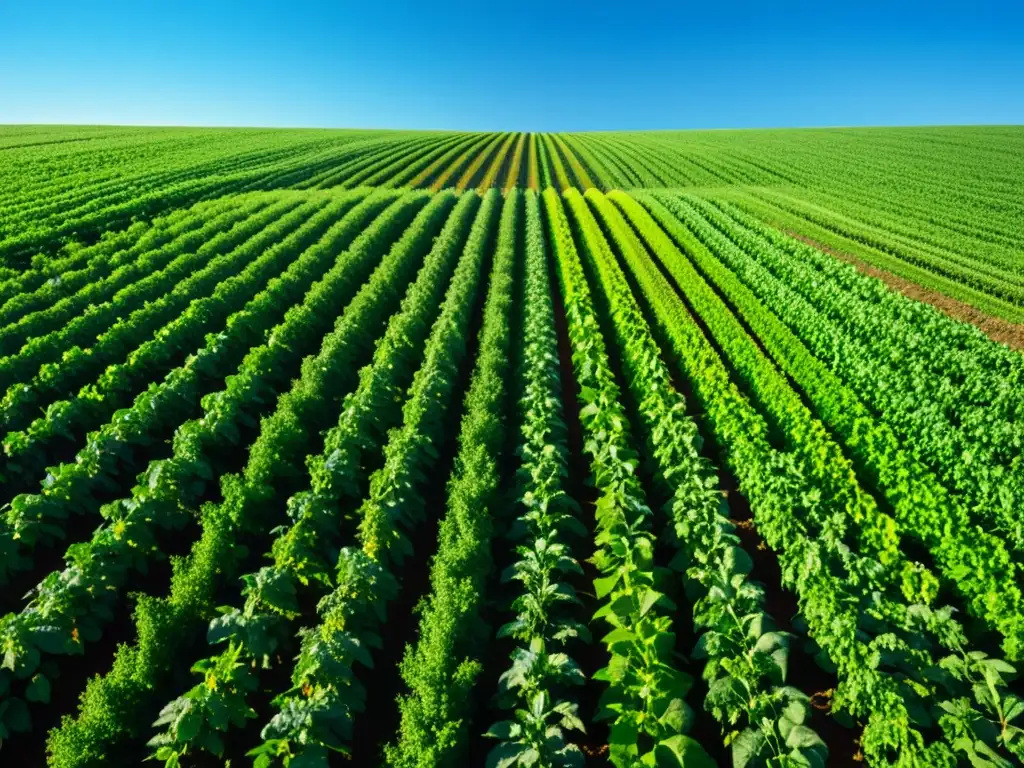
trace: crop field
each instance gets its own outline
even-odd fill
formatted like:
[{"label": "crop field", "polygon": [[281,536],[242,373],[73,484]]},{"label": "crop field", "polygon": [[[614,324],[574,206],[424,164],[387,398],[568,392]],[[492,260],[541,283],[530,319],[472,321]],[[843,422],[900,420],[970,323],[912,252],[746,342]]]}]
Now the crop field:
[{"label": "crop field", "polygon": [[0,126],[0,766],[179,766],[657,766],[757,768],[809,766],[1014,767],[1024,754],[1024,364],[1024,127],[555,134]]}]

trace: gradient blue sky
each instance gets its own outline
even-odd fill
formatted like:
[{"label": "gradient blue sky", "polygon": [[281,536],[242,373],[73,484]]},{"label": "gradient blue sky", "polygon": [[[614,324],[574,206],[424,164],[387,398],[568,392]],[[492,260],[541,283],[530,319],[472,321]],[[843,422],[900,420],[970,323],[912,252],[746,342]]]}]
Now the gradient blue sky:
[{"label": "gradient blue sky", "polygon": [[223,1],[0,0],[0,122],[435,128],[478,130],[571,130],[909,124],[1024,123],[1024,1],[1013,2],[699,2],[401,2]]}]

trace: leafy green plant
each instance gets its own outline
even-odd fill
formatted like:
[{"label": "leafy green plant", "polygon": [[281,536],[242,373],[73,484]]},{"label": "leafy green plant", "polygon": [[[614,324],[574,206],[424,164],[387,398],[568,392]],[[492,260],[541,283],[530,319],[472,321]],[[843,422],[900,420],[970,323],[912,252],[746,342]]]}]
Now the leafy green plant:
[{"label": "leafy green plant", "polygon": [[[901,536],[918,539],[931,553],[938,576],[945,577],[964,598],[967,610],[1004,636],[1003,647],[1009,658],[1016,659],[1024,646],[1024,627],[1021,590],[1017,587],[1017,569],[1000,537],[982,530],[972,522],[965,506],[939,483],[936,477],[906,452],[889,426],[877,420],[864,403],[810,351],[767,305],[787,314],[798,312],[799,303],[789,297],[763,305],[736,274],[750,278],[752,259],[745,257],[735,244],[696,215],[685,215],[690,208],[678,201],[673,206],[683,214],[700,245],[693,250],[693,261],[722,291],[763,344],[767,353],[794,381],[805,394],[813,411],[834,431],[862,474],[892,506],[892,532]],[[751,362],[758,356],[753,344],[730,346],[730,359],[745,359],[744,366],[767,413],[790,434],[808,431],[797,428],[802,411],[796,391],[775,386],[770,397],[764,397],[767,365],[753,366]],[[878,558],[884,562],[900,560],[900,553],[882,551]],[[716,321],[716,332],[720,335],[731,332]],[[746,338],[742,332],[734,329],[731,333],[738,341]],[[733,265],[737,274],[724,267],[723,260]],[[786,396],[794,405],[780,408]],[[813,441],[802,440],[810,448]],[[905,584],[905,594],[912,592]]]},{"label": "leafy green plant", "polygon": [[[202,633],[202,628],[216,613],[215,595],[222,580],[239,574],[242,550],[237,541],[241,530],[269,530],[266,517],[285,503],[276,497],[280,477],[300,472],[306,446],[320,423],[340,405],[330,394],[343,381],[354,385],[363,350],[352,342],[388,315],[399,299],[381,291],[408,254],[408,241],[374,278],[365,283],[359,268],[371,268],[405,228],[404,224],[428,201],[423,193],[407,193],[405,201],[391,192],[382,196],[395,202],[392,210],[363,231],[335,265],[273,331],[267,343],[253,350],[243,363],[243,375],[229,378],[229,388],[204,399],[205,417],[177,431],[172,461],[152,467],[157,485],[137,487],[141,493],[156,492],[165,503],[168,495],[178,504],[196,503],[181,496],[181,487],[200,494],[195,484],[210,477],[204,466],[209,452],[238,440],[238,426],[266,403],[290,368],[276,369],[273,361],[300,361],[304,343],[320,343],[320,352],[302,364],[300,378],[277,401],[277,408],[260,423],[260,433],[250,447],[244,473],[221,477],[222,504],[203,504],[197,512],[202,532],[187,560],[174,570],[169,594],[161,598],[142,597],[135,612],[136,642],[119,648],[111,671],[88,682],[82,710],[51,733],[48,742],[54,765],[80,765],[84,761],[104,759],[111,749],[128,738],[141,735],[159,708],[160,686],[175,664],[175,646]],[[345,313],[335,321],[337,301],[354,294]],[[335,328],[322,337],[309,332],[321,323],[333,324]],[[427,237],[416,229],[409,237],[414,244]],[[189,484],[177,482],[183,474]]]},{"label": "leafy green plant", "polygon": [[[794,721],[802,726],[809,713],[808,697],[786,683],[790,635],[774,631],[774,622],[764,611],[764,588],[748,579],[753,564],[735,535],[712,468],[700,455],[701,439],[695,423],[687,416],[685,402],[674,386],[646,320],[594,219],[574,193],[567,194],[571,207],[580,222],[587,254],[609,300],[613,322],[623,353],[623,363],[660,484],[670,499],[665,509],[672,524],[669,537],[680,551],[673,564],[686,575],[688,596],[693,600],[694,624],[702,633],[691,659],[706,659],[703,676],[710,686],[703,706],[722,724],[726,744],[732,747],[734,763],[746,765],[774,764],[790,752],[793,759],[822,763],[828,755],[824,744],[809,728],[800,730],[800,745],[785,741]],[[592,190],[586,196],[620,250],[645,256],[643,248],[617,210],[604,196]]]},{"label": "leafy green plant", "polygon": [[[696,394],[723,442],[729,446],[728,461],[750,502],[758,530],[779,557],[784,583],[793,587],[799,597],[802,621],[821,652],[820,659],[835,665],[840,684],[832,697],[832,715],[860,717],[867,723],[860,743],[868,760],[945,765],[955,762],[953,741],[927,740],[924,734],[935,728],[939,702],[970,693],[972,682],[935,677],[941,660],[951,653],[962,657],[968,644],[962,627],[952,618],[952,608],[934,609],[913,600],[933,595],[937,582],[895,560],[887,567],[852,550],[841,538],[846,523],[839,515],[822,516],[828,500],[796,456],[775,451],[769,443],[767,425],[730,381],[720,360],[656,266],[627,249],[625,259],[659,320],[659,330],[666,336],[693,383]],[[707,318],[719,324],[712,297],[702,280],[664,232],[635,201],[617,192],[609,195],[624,212]],[[668,231],[690,243],[678,220],[662,216],[662,209],[650,204]],[[690,537],[693,523],[686,523],[681,532]]]},{"label": "leafy green plant", "polygon": [[[264,742],[252,752],[265,766],[275,759],[287,764],[325,760],[325,749],[343,750],[351,732],[347,722],[359,711],[363,695],[353,664],[373,665],[368,649],[378,646],[387,604],[394,600],[400,566],[411,551],[408,536],[426,513],[421,488],[438,455],[435,445],[439,441],[466,346],[465,329],[485,276],[483,265],[500,196],[495,192],[487,194],[476,216],[467,244],[426,342],[422,364],[413,377],[400,428],[393,430],[384,448],[384,466],[372,475],[369,495],[358,510],[360,547],[341,549],[333,589],[318,605],[319,623],[303,635],[302,650],[292,673],[292,688],[276,697],[273,703],[278,712],[261,731]],[[421,324],[428,305],[419,305],[413,317]],[[326,731],[317,713],[328,719]],[[382,358],[379,365],[389,367],[389,359]],[[364,372],[368,379],[374,374],[373,368]],[[359,574],[372,574],[372,578],[361,578]],[[330,460],[322,466],[330,471]]]},{"label": "leafy green plant", "polygon": [[502,741],[488,755],[487,765],[491,768],[509,768],[533,766],[563,766],[567,768],[577,768],[584,765],[584,754],[573,744],[566,741],[565,732],[574,730],[585,731],[584,725],[578,716],[576,704],[565,701],[552,704],[546,691],[540,690],[533,695],[527,709],[514,709],[513,719],[495,723],[485,735]]},{"label": "leafy green plant", "polygon": [[483,312],[478,355],[466,395],[455,466],[447,488],[447,506],[438,531],[439,546],[430,571],[431,590],[422,604],[418,641],[407,646],[400,672],[409,692],[398,696],[400,724],[396,741],[385,748],[386,761],[395,766],[426,766],[457,765],[464,762],[474,701],[473,684],[482,667],[480,650],[488,634],[482,610],[492,569],[491,544],[503,504],[500,492],[507,414],[511,402],[507,396],[512,340],[511,318],[517,262],[516,236],[521,196],[514,191],[504,199],[498,227],[492,273]]},{"label": "leafy green plant", "polygon": [[[580,387],[580,418],[584,433],[584,452],[590,457],[593,482],[599,493],[595,511],[596,526],[594,563],[602,575],[594,581],[596,598],[605,602],[594,616],[613,626],[603,639],[610,661],[595,677],[609,684],[601,696],[597,718],[610,720],[610,757],[616,766],[650,765],[687,754],[687,760],[710,765],[714,763],[696,741],[684,734],[693,720],[686,698],[693,680],[679,669],[672,622],[667,613],[675,607],[656,587],[651,510],[647,506],[636,472],[638,461],[630,435],[630,426],[610,364],[598,320],[560,198],[553,190],[546,190],[544,197],[573,352],[573,364]],[[566,197],[579,225],[582,199],[571,193]]]},{"label": "leafy green plant", "polygon": [[[257,408],[260,402],[235,398],[236,412],[225,414],[208,409],[200,430],[198,422],[189,422],[178,430],[173,458],[152,463],[141,476],[132,496],[103,506],[100,510],[105,522],[89,540],[68,547],[65,569],[48,574],[35,588],[32,600],[20,611],[0,620],[0,642],[11,646],[12,662],[22,677],[42,675],[52,678],[60,668],[50,657],[83,654],[86,645],[96,641],[113,616],[122,589],[133,573],[144,572],[161,554],[161,533],[182,529],[194,514],[194,499],[201,495],[211,475],[210,464],[203,451],[234,437],[215,416],[239,418],[243,410]],[[386,205],[387,197],[364,206],[339,224],[291,265],[290,271],[266,288],[236,316],[231,330],[211,339],[187,364],[170,375],[160,387],[153,387],[113,423],[95,436],[88,450],[62,474],[47,489],[58,499],[67,493],[66,506],[79,503],[74,493],[83,493],[87,482],[111,482],[107,476],[94,474],[128,459],[126,450],[112,450],[122,443],[141,442],[148,433],[181,416],[181,408],[198,401],[201,382],[231,360],[223,356],[233,343],[244,348],[253,336],[285,312],[277,303],[301,296],[312,280],[298,277],[300,272],[332,256],[338,238],[347,232],[351,239],[366,220]],[[38,495],[43,510],[65,510],[56,500]],[[294,350],[275,357],[283,365],[297,357]],[[363,195],[356,194],[338,210],[356,204]],[[14,636],[22,638],[15,649],[12,645]],[[240,388],[243,394],[253,395],[251,388]]]},{"label": "leafy green plant", "polygon": [[584,754],[572,741],[573,731],[586,732],[575,703],[565,694],[571,687],[585,684],[585,676],[566,651],[579,642],[590,642],[590,631],[576,616],[575,608],[582,605],[567,577],[583,573],[569,542],[586,537],[588,532],[576,517],[578,507],[561,486],[567,471],[566,427],[561,412],[561,389],[550,282],[539,200],[533,192],[526,193],[523,331],[523,349],[518,372],[520,426],[519,452],[521,460],[517,473],[518,516],[508,529],[507,538],[519,556],[501,576],[504,582],[519,582],[519,592],[509,607],[514,616],[497,631],[498,637],[512,637],[520,643],[511,654],[512,666],[500,677],[496,699],[498,706],[511,712],[511,719],[496,722],[485,735],[500,741],[488,754],[489,766],[535,765],[557,767],[581,766]]}]

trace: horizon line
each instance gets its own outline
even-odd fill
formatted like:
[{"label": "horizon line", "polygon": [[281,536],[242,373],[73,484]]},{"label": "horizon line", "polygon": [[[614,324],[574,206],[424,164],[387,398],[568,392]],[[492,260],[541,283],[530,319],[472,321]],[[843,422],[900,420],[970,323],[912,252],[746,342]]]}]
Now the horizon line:
[{"label": "horizon line", "polygon": [[1024,123],[922,123],[866,124],[790,125],[774,125],[750,127],[654,128],[619,128],[576,130],[540,131],[513,129],[406,128],[371,126],[313,126],[291,125],[235,124],[168,123],[18,122],[8,122],[0,119],[0,127],[44,127],[188,129],[231,130],[368,131],[406,133],[499,134],[507,133],[546,134],[629,133],[675,132],[680,133],[715,132],[744,132],[767,131],[909,129],[924,128],[1024,128]]}]

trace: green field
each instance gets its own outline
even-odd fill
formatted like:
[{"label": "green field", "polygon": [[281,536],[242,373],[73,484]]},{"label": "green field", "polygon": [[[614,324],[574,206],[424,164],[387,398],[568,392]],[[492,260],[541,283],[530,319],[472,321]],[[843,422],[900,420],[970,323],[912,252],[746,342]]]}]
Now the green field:
[{"label": "green field", "polygon": [[555,134],[0,126],[0,688],[0,765],[125,766],[150,757],[169,766],[715,766],[1013,766],[1024,760],[1024,692],[1016,671],[1024,656],[1024,127]]}]

